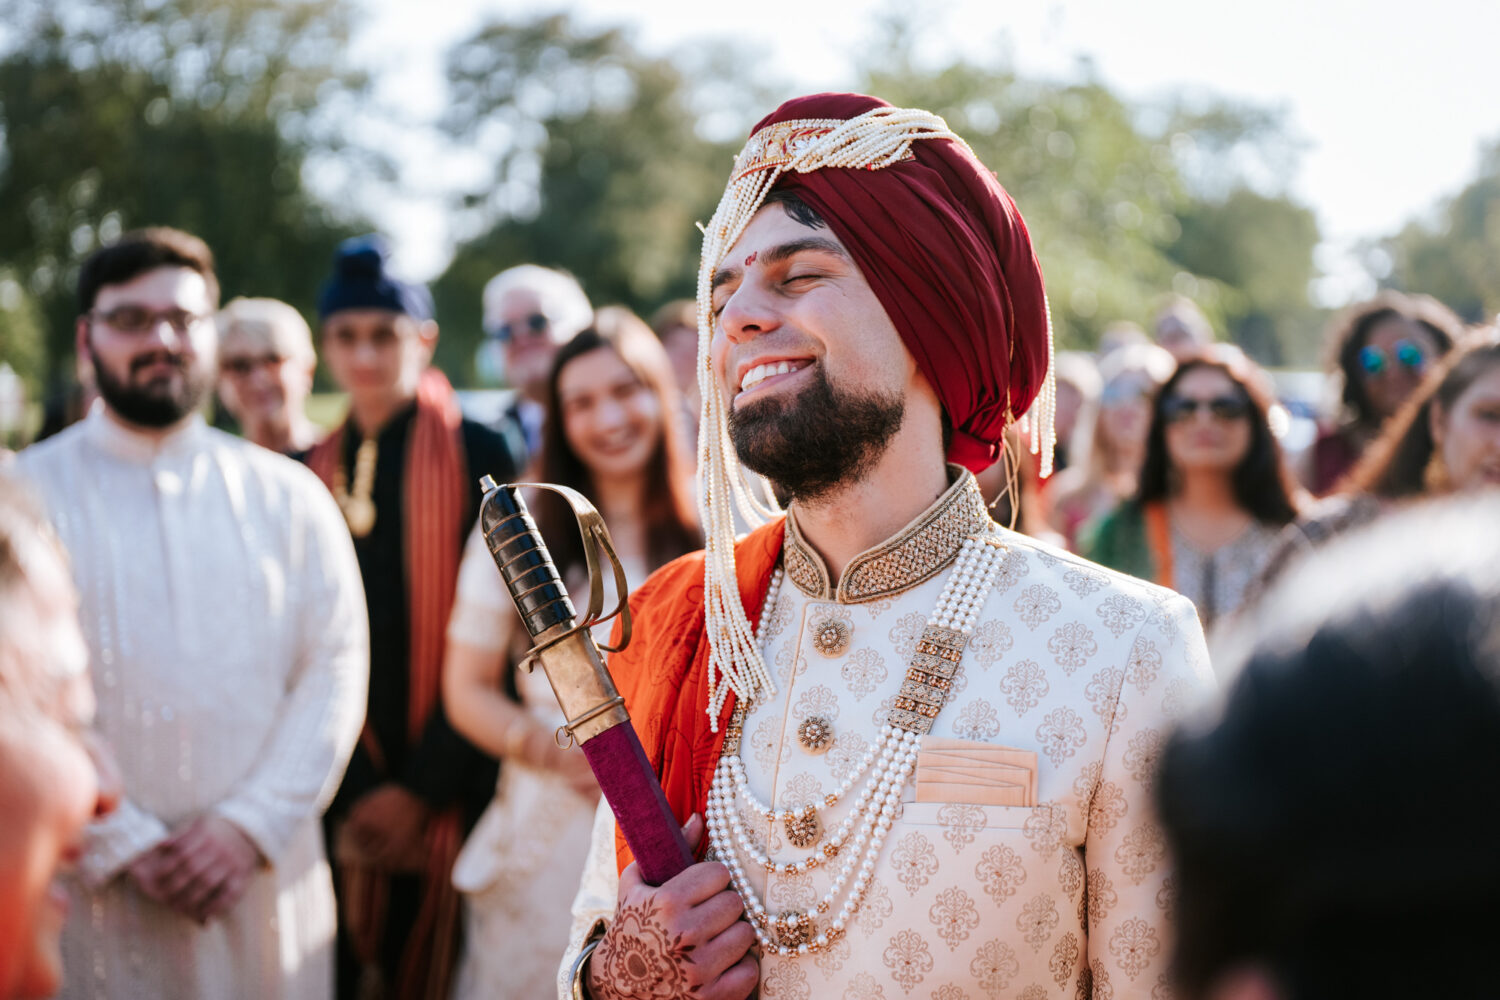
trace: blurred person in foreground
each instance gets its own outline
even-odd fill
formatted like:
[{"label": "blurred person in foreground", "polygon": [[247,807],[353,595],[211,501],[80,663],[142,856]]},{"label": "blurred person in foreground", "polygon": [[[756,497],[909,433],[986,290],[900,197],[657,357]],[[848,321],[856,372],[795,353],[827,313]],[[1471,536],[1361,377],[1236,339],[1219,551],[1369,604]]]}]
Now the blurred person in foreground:
[{"label": "blurred person in foreground", "polygon": [[698,353],[697,304],[691,299],[669,301],[652,315],[651,327],[665,350],[670,361],[681,399],[680,405],[689,444],[695,454],[701,407],[701,394],[698,379],[697,359]]},{"label": "blurred person in foreground", "polygon": [[327,997],[331,986],[333,901],[318,823],[357,737],[364,699],[367,647],[360,583],[349,540],[327,491],[300,464],[207,426],[198,410],[211,389],[215,369],[217,284],[211,254],[200,239],[175,229],[132,231],[86,259],[78,276],[77,349],[91,358],[101,398],[84,421],[18,455],[16,469],[38,489],[71,561],[95,677],[99,730],[118,755],[125,791],[118,811],[88,829],[77,865],[79,901],[88,918],[70,923],[64,937],[69,997]]},{"label": "blurred person in foreground", "polygon": [[1341,411],[1334,425],[1322,427],[1309,452],[1310,467],[1305,469],[1302,476],[1315,496],[1330,494],[1356,465],[1367,448],[1418,387],[1432,364],[1446,354],[1462,333],[1462,324],[1450,310],[1428,296],[1410,296],[1387,290],[1344,311],[1330,324],[1328,338],[1330,362],[1340,390]]},{"label": "blurred person in foreground", "polygon": [[[1224,703],[1212,716],[1171,736],[1161,757],[1156,798],[1176,872],[1174,979],[1182,1000],[1369,1000],[1375,998],[1474,1000],[1496,996],[1491,949],[1499,933],[1500,855],[1494,845],[1500,802],[1489,790],[1500,761],[1500,499],[1493,496],[1422,505],[1340,540],[1290,573],[1215,646],[1215,666],[1235,677]],[[1462,819],[1442,822],[1455,809]]]},{"label": "blurred person in foreground", "polygon": [[316,358],[307,321],[291,305],[269,298],[239,298],[230,302],[219,314],[219,397],[248,440],[271,450],[290,455],[311,449],[323,432],[306,417],[305,405],[312,388]]},{"label": "blurred person in foreground", "polygon": [[[64,874],[74,866],[83,852],[83,829],[90,820],[106,817],[119,799],[118,775],[89,732],[96,705],[88,674],[88,650],[78,625],[77,600],[62,551],[33,501],[13,479],[0,475],[0,817],[0,990],[0,1000],[27,1000],[55,995],[65,977],[86,978],[87,969],[63,970],[60,939],[71,905]],[[87,913],[72,918],[89,920]]]},{"label": "blurred person in foreground", "polygon": [[501,348],[505,381],[516,390],[517,397],[508,415],[521,429],[527,456],[535,455],[542,446],[546,386],[557,349],[590,324],[594,310],[577,280],[568,272],[524,263],[507,269],[494,276],[483,289],[483,327],[487,336]]},{"label": "blurred person in foreground", "polygon": [[1275,578],[1294,559],[1346,530],[1370,522],[1396,507],[1422,499],[1500,487],[1500,327],[1488,327],[1464,336],[1437,366],[1367,451],[1363,462],[1344,480],[1347,491],[1318,501],[1283,533],[1280,544],[1263,571],[1263,584]]},{"label": "blurred person in foreground", "polygon": [[[701,451],[707,548],[666,565],[633,594],[636,638],[609,663],[687,839],[714,853],[656,889],[646,885],[608,819],[595,828],[559,995],[582,990],[596,1000],[640,996],[769,997],[1149,997],[1165,969],[1162,850],[1148,806],[1145,760],[1160,729],[1211,683],[1201,633],[1189,602],[1002,528],[989,517],[972,472],[995,463],[1008,425],[1039,396],[1040,440],[1050,445],[1050,333],[1040,268],[1021,214],[993,174],[937,116],[849,93],[794,98],[759,123],[744,146],[705,238],[699,285],[707,394]],[[737,539],[731,505],[744,499],[740,463],[770,479],[790,503]]]},{"label": "blurred person in foreground", "polygon": [[1105,517],[1137,493],[1151,419],[1151,401],[1162,384],[1171,376],[1176,362],[1164,349],[1146,343],[1121,346],[1104,357],[1098,365],[1102,386],[1091,424],[1074,431],[1074,439],[1088,438],[1087,454],[1073,458],[1070,466],[1048,484],[1049,524],[1062,535],[1071,551],[1079,551]]},{"label": "blurred person in foreground", "polygon": [[369,691],[365,727],[325,823],[333,853],[341,913],[338,986],[340,997],[445,1000],[461,935],[459,900],[451,885],[451,866],[464,836],[492,795],[496,764],[454,732],[441,708],[440,683],[446,631],[464,542],[477,517],[480,476],[489,474],[502,483],[516,478],[510,450],[494,431],[462,417],[456,395],[444,375],[430,364],[439,333],[428,289],[390,273],[388,244],[378,236],[365,236],[343,242],[319,297],[320,342],[324,363],[349,400],[348,417],[306,456],[307,463],[332,492],[354,543],[367,600],[370,632]]},{"label": "blurred person in foreground", "polygon": [[1201,354],[1215,342],[1212,327],[1198,306],[1191,300],[1182,296],[1173,296],[1168,299],[1155,316],[1153,327],[1155,342],[1170,353],[1179,361]]},{"label": "blurred person in foreground", "polygon": [[1222,618],[1233,614],[1270,556],[1281,530],[1296,516],[1297,489],[1282,461],[1281,451],[1269,425],[1269,380],[1236,350],[1220,349],[1183,360],[1154,400],[1139,488],[1135,499],[1116,510],[1100,526],[1086,554],[1103,564],[1179,591],[1192,600],[1207,631]]},{"label": "blurred person in foreground", "polygon": [[[444,700],[455,728],[503,762],[493,801],[464,846],[454,869],[454,883],[466,894],[466,942],[454,996],[460,1000],[547,996],[569,939],[568,901],[577,888],[590,836],[599,791],[583,753],[556,746],[555,731],[566,721],[543,671],[518,669],[531,644],[479,531],[470,535],[461,569],[444,670]],[[678,397],[668,357],[648,327],[624,308],[601,309],[592,325],[559,350],[547,390],[548,414],[542,449],[530,478],[573,488],[587,496],[603,514],[631,585],[639,585],[653,570],[703,544],[695,512],[691,459],[677,419]],[[584,553],[572,512],[550,493],[534,492],[527,499],[576,606],[586,606],[589,590]],[[618,597],[606,568],[605,607],[613,607]],[[607,644],[612,621],[598,625],[596,639]]]}]

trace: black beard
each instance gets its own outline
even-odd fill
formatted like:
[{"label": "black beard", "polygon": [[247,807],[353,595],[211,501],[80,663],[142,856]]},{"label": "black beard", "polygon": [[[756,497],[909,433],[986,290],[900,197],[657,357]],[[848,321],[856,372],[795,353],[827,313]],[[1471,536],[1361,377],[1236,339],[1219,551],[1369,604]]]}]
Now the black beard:
[{"label": "black beard", "polygon": [[[103,363],[90,344],[89,351],[99,395],[116,414],[128,422],[144,427],[157,428],[169,427],[199,407],[205,398],[210,387],[210,380],[203,371],[179,355],[172,356],[171,360],[178,365],[184,376],[178,386],[141,387],[116,377]],[[132,359],[131,370],[159,360],[154,354]]]},{"label": "black beard", "polygon": [[826,496],[859,479],[875,464],[904,420],[904,400],[900,395],[856,394],[834,389],[818,364],[809,385],[787,403],[772,398],[729,409],[728,426],[740,463],[770,480],[783,503],[795,498],[805,503]]}]

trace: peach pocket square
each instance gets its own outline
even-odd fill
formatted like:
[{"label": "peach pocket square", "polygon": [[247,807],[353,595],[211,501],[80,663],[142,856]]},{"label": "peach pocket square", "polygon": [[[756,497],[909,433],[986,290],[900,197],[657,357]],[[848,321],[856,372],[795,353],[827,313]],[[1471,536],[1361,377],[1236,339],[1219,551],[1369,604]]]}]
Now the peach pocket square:
[{"label": "peach pocket square", "polygon": [[929,738],[923,741],[917,762],[915,798],[916,802],[959,802],[984,805],[1030,807],[1036,804],[1037,757],[1035,752],[964,740]]}]

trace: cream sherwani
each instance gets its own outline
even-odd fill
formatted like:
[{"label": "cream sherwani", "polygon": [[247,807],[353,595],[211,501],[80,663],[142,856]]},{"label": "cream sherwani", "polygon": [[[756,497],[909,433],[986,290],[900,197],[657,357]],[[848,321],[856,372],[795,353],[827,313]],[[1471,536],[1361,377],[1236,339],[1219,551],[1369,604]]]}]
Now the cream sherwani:
[{"label": "cream sherwani", "polygon": [[[927,737],[900,814],[886,838],[872,883],[849,931],[824,952],[794,958],[762,957],[760,996],[787,1000],[1150,998],[1164,995],[1170,905],[1160,831],[1152,817],[1149,782],[1169,720],[1206,694],[1213,685],[1200,626],[1191,603],[1169,591],[1120,575],[1012,532],[1002,532],[1006,550],[947,702]],[[761,701],[746,716],[741,752],[751,791],[772,808],[799,808],[836,789],[879,735],[963,536],[989,526],[973,476],[961,471],[951,489],[899,535],[858,557],[831,588],[823,562],[789,522],[782,559],[786,578],[760,636],[779,693]],[[611,821],[602,815],[597,823],[587,871],[575,904],[574,941],[568,960],[594,920],[614,912],[616,879]],[[752,863],[745,865],[756,890],[773,913],[814,905],[828,888],[828,870],[769,876]],[[1020,793],[994,789],[1017,773],[991,761],[1034,761],[1036,794],[1029,804],[993,804]],[[751,838],[779,862],[805,857],[775,824],[756,819]],[[832,722],[833,743],[823,754],[810,753],[799,741],[798,727],[810,715]],[[1020,753],[973,752],[942,784],[923,782],[931,764],[953,763],[952,748],[1005,747]],[[817,651],[814,636],[840,620],[850,630],[847,645],[830,655]],[[824,830],[837,826],[854,795],[824,812]],[[949,740],[950,757],[940,761],[936,740]]]},{"label": "cream sherwani", "polygon": [[[367,622],[359,573],[347,530],[327,490],[307,469],[281,456],[209,428],[198,417],[160,442],[127,430],[97,407],[84,422],[20,454],[18,470],[36,486],[71,557],[98,696],[98,725],[121,765],[125,796],[119,811],[89,829],[64,944],[66,996],[122,998],[323,998],[331,993],[335,910],[317,817],[334,792],[361,725],[367,680]],[[211,810],[233,822],[257,845],[266,862],[234,909],[202,926],[141,895],[124,869],[186,819]]]}]

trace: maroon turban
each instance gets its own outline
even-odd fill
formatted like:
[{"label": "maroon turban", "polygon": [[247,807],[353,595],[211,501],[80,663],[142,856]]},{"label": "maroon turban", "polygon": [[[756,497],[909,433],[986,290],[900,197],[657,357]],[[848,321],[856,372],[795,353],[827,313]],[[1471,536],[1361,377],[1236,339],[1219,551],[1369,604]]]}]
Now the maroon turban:
[{"label": "maroon turban", "polygon": [[[806,173],[786,172],[774,189],[794,192],[820,215],[848,249],[926,378],[933,386],[954,430],[947,458],[977,472],[997,461],[1007,420],[1024,415],[1044,384],[1049,360],[1048,325],[1041,270],[1020,212],[994,175],[961,145],[946,138],[912,142],[912,156],[880,169],[823,168]],[[888,103],[858,94],[821,94],[790,100],[756,125],[752,133],[772,124],[799,119],[850,119]]]}]

